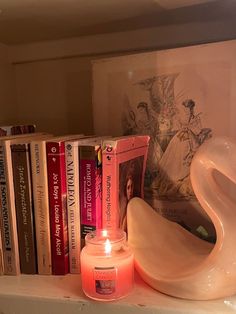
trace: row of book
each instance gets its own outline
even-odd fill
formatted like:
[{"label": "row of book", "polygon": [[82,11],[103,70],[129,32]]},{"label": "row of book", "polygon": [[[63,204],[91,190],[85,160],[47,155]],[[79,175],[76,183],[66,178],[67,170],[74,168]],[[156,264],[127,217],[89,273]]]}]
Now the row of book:
[{"label": "row of book", "polygon": [[51,274],[60,275],[80,272],[80,251],[87,233],[98,228],[126,228],[126,208],[129,198],[135,196],[142,196],[144,175],[149,137],[147,136],[107,137],[76,135],[54,136],[50,134],[37,132],[29,134],[13,135],[0,137],[0,202],[1,224],[1,240],[2,252],[1,257],[2,273],[7,275],[28,274]]}]

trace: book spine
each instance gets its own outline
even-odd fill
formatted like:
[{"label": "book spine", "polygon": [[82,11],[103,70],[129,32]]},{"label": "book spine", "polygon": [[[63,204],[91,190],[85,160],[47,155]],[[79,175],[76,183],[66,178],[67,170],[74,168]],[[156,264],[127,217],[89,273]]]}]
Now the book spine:
[{"label": "book spine", "polygon": [[95,169],[95,186],[96,192],[95,190],[96,196],[96,229],[101,229],[102,227],[102,149],[100,145],[99,146],[96,150]]},{"label": "book spine", "polygon": [[46,142],[44,141],[31,142],[31,156],[32,172],[33,194],[34,203],[35,223],[37,253],[38,269],[38,273],[44,275],[49,275],[52,273],[51,258],[51,246],[50,231],[49,208],[48,183],[47,172],[46,147]]},{"label": "book spine", "polygon": [[37,274],[37,260],[35,240],[35,230],[34,225],[33,206],[32,197],[31,174],[30,161],[29,144],[16,144],[11,146],[12,157],[13,177],[14,186],[15,194],[15,198],[17,221],[17,226],[19,245],[21,272],[27,274]]},{"label": "book spine", "polygon": [[19,252],[18,245],[17,229],[16,220],[15,203],[13,183],[12,166],[11,156],[10,149],[9,145],[0,145],[0,193],[1,225],[2,245],[4,265],[4,274],[9,275],[18,275],[20,272]]},{"label": "book spine", "polygon": [[64,142],[47,142],[46,145],[47,160],[47,164],[49,195],[50,221],[51,237],[52,259],[52,273],[56,275],[63,275],[68,273],[69,260],[68,253],[68,231],[66,197],[66,183],[65,160],[65,146]]},{"label": "book spine", "polygon": [[81,248],[80,229],[80,216],[79,183],[79,161],[78,146],[73,143],[66,143],[66,167],[67,189],[67,200],[68,222],[69,248],[69,265],[70,273],[80,273],[80,252]]},{"label": "book spine", "polygon": [[118,227],[119,223],[118,211],[119,205],[118,197],[119,185],[118,187],[119,177],[118,179],[119,173],[117,167],[118,167],[116,158],[116,154],[114,154],[113,150],[110,146],[106,147],[102,154],[102,163],[103,167],[102,172],[102,184],[103,188],[102,197],[102,209],[103,207],[102,216],[102,229],[114,229]]},{"label": "book spine", "polygon": [[92,231],[96,229],[96,223],[97,225],[96,218],[96,182],[95,171],[96,167],[95,152],[95,148],[92,146],[79,146],[80,170],[80,197],[81,219],[81,231],[82,245],[84,245],[84,240],[87,233]]},{"label": "book spine", "polygon": [[4,266],[3,253],[3,249],[2,240],[1,231],[0,233],[0,275],[4,275]]}]

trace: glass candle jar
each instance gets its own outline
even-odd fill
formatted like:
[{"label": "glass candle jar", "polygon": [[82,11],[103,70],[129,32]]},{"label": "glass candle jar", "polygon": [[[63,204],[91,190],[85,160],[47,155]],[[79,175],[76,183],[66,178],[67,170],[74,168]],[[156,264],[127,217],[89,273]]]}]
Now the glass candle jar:
[{"label": "glass candle jar", "polygon": [[81,253],[81,267],[82,289],[87,296],[93,299],[105,301],[115,300],[123,297],[130,293],[133,287],[134,278],[134,269],[133,254],[126,241],[126,233],[119,229],[114,230],[97,230],[87,234],[85,238],[85,242],[86,244]]}]

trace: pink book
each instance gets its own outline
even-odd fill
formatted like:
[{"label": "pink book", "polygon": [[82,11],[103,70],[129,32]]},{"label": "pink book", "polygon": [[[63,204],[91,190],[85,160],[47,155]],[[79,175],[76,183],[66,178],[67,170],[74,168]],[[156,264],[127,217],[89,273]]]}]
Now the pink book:
[{"label": "pink book", "polygon": [[65,160],[65,145],[64,141],[51,141],[46,143],[47,164],[48,180],[49,201],[50,217],[51,238],[52,262],[52,273],[55,275],[62,275],[68,273],[69,268],[68,251],[68,232],[67,217],[66,194],[66,183]]},{"label": "pink book", "polygon": [[144,178],[149,140],[149,136],[143,135],[136,135],[132,136],[126,136],[110,139],[103,142],[102,157],[103,170],[102,177],[102,182],[103,190],[102,199],[103,215],[102,224],[103,228],[120,228],[126,231],[127,227],[126,212],[128,201],[133,197],[143,197]]}]

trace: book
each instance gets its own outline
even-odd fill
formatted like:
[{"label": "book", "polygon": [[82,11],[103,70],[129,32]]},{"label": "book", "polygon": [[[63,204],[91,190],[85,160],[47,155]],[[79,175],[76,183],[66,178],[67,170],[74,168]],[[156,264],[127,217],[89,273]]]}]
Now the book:
[{"label": "book", "polygon": [[2,240],[1,231],[0,233],[0,275],[4,275],[4,264],[3,253],[3,249]]},{"label": "book", "polygon": [[109,137],[103,136],[105,137],[98,137],[86,144],[79,146],[79,159],[80,193],[80,199],[81,221],[81,233],[82,247],[85,243],[84,240],[87,233],[102,227],[102,143],[104,139]]},{"label": "book", "polygon": [[50,219],[51,241],[52,267],[52,274],[57,275],[63,275],[69,272],[69,255],[68,232],[67,207],[67,197],[66,176],[65,153],[65,141],[70,139],[82,137],[81,133],[80,135],[70,135],[62,137],[57,137],[46,142],[47,167],[48,183],[49,199]]},{"label": "book", "polygon": [[94,142],[95,137],[88,136],[80,139],[72,140],[65,142],[66,150],[66,165],[67,187],[67,200],[68,222],[69,248],[69,265],[70,273],[80,273],[80,262],[81,240],[81,227],[80,229],[81,222],[80,213],[81,215],[80,206],[80,175],[79,166],[80,162],[79,157],[79,146],[89,144],[91,141]]},{"label": "book", "polygon": [[22,134],[35,133],[36,129],[36,126],[32,124],[27,125],[27,124],[25,125],[16,125],[0,126],[0,136],[17,135]]},{"label": "book", "polygon": [[3,247],[3,238],[4,236],[5,243],[8,244],[9,242],[8,238],[9,236],[9,232],[8,217],[7,212],[5,215],[6,209],[5,205],[6,203],[4,199],[5,197],[5,188],[1,185],[5,185],[5,172],[1,146],[0,148],[0,275],[4,275],[4,266]]},{"label": "book", "polygon": [[102,225],[104,229],[109,228],[120,228],[126,231],[127,229],[127,224],[126,213],[128,201],[134,196],[143,197],[144,189],[144,176],[146,164],[149,140],[149,136],[145,135],[137,135],[133,136],[124,136],[110,139],[103,141],[102,156],[103,169],[102,178],[103,191],[102,196],[102,202],[103,212]]},{"label": "book", "polygon": [[48,179],[47,174],[46,142],[46,139],[41,140],[37,139],[38,140],[33,140],[30,144],[31,156],[32,178],[33,191],[34,211],[35,223],[36,241],[37,253],[38,273],[42,275],[48,275],[52,274],[51,244],[50,226],[49,209]]},{"label": "book", "polygon": [[80,199],[79,170],[79,151],[78,147],[83,144],[91,140],[91,137],[86,137],[74,140],[70,140],[65,142],[66,156],[66,166],[67,200],[68,228],[69,246],[69,269],[70,273],[80,273],[80,256],[81,246],[80,223]]},{"label": "book", "polygon": [[13,174],[13,178],[15,198],[15,202],[17,222],[17,227],[19,248],[20,260],[21,272],[25,274],[37,274],[36,251],[35,246],[34,225],[34,221],[32,203],[32,198],[30,176],[30,164],[29,149],[28,144],[13,144],[11,147],[12,160]]},{"label": "book", "polygon": [[18,275],[20,272],[19,252],[18,243],[17,227],[16,218],[15,197],[13,179],[12,159],[10,145],[14,143],[16,144],[22,142],[25,138],[27,139],[33,137],[41,136],[44,133],[34,133],[32,134],[28,134],[9,136],[1,137],[0,140],[0,200],[1,204],[0,208],[1,214],[1,223],[2,227],[1,231],[2,239],[3,252],[4,264],[4,274],[9,275]]},{"label": "book", "polygon": [[[18,243],[19,247],[20,261],[21,273],[28,274],[37,274],[37,256],[35,230],[33,200],[32,182],[31,175],[31,167],[30,144],[32,138],[28,138],[18,143],[12,143],[11,146],[12,163],[14,191],[15,195],[15,203],[17,223]],[[38,138],[47,138],[49,135],[43,135]]]}]

